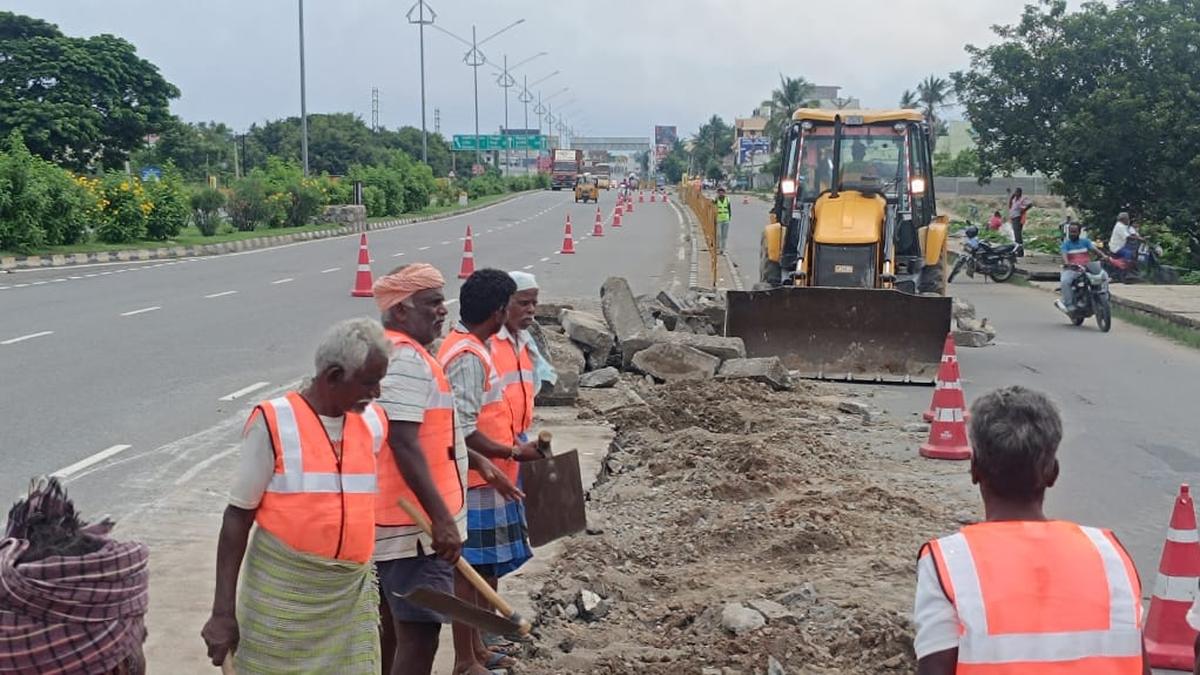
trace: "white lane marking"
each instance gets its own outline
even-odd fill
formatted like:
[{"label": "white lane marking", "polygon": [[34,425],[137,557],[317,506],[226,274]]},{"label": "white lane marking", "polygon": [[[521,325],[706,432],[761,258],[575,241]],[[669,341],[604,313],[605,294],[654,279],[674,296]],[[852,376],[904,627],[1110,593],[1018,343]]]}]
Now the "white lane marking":
[{"label": "white lane marking", "polygon": [[40,332],[34,333],[2,341],[0,341],[0,345],[9,345],[36,338],[53,334],[53,331],[42,331]]},{"label": "white lane marking", "polygon": [[102,276],[111,275],[112,273],[112,271],[106,271],[99,273]]},{"label": "white lane marking", "polygon": [[50,283],[56,283],[68,281],[67,280],[66,278],[57,278],[52,280],[51,279]]},{"label": "white lane marking", "polygon": [[447,240],[448,241],[443,241],[439,244],[442,245],[449,245],[451,242]]},{"label": "white lane marking", "polygon": [[216,298],[231,295],[239,292],[235,290],[229,290],[231,291],[226,291],[207,295],[203,296],[207,299]]},{"label": "white lane marking", "polygon": [[69,276],[68,279],[73,280],[79,280],[85,278],[81,276]]},{"label": "white lane marking", "polygon": [[23,284],[18,284],[13,287],[15,288],[24,288],[28,286],[28,284]]},{"label": "white lane marking", "polygon": [[195,464],[175,480],[175,486],[182,485],[190,481],[210,466],[240,450],[240,445],[233,445],[225,450]]},{"label": "white lane marking", "polygon": [[44,285],[49,282],[43,281],[35,281],[37,282],[32,282],[32,284],[30,285],[37,286]]},{"label": "white lane marking", "polygon": [[342,268],[338,267],[332,267],[334,268],[329,268],[321,271],[320,274],[325,274],[335,272],[340,270]]},{"label": "white lane marking", "polygon": [[0,286],[0,290],[7,290],[11,287],[7,286]]},{"label": "white lane marking", "polygon": [[540,262],[546,262],[550,260],[550,258],[548,257],[544,257],[540,259]]},{"label": "white lane marking", "polygon": [[420,251],[425,251],[429,249],[431,247],[429,246],[424,246],[417,249]]},{"label": "white lane marking", "polygon": [[96,273],[91,273],[89,274],[84,275],[85,278],[93,278],[99,275]]},{"label": "white lane marking", "polygon": [[529,270],[527,269],[531,269],[535,266],[532,264],[531,264],[523,267],[522,269]]},{"label": "white lane marking", "polygon": [[392,255],[392,257],[401,257],[405,255],[405,253],[404,252],[400,252]]},{"label": "white lane marking", "polygon": [[162,306],[152,306],[148,307],[139,309],[126,312],[120,313],[120,316],[127,317],[145,313],[160,310]]},{"label": "white lane marking", "polygon": [[257,382],[220,398],[217,400],[224,401],[232,401],[269,385],[269,382],[262,381],[264,382]]},{"label": "white lane marking", "polygon": [[64,468],[52,474],[52,475],[62,479],[68,479],[73,475],[96,464],[112,457],[132,447],[131,445],[123,444],[118,444],[96,453]]},{"label": "white lane marking", "polygon": [[272,285],[277,285],[287,283],[294,281],[294,278],[284,278],[271,282]]}]

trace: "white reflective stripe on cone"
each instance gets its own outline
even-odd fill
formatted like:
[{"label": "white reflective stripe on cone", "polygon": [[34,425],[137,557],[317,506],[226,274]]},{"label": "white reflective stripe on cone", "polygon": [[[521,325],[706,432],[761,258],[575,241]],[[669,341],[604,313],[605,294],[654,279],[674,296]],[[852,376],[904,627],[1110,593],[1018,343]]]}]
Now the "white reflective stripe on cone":
[{"label": "white reflective stripe on cone", "polygon": [[285,397],[281,397],[268,401],[276,413],[276,420],[277,432],[282,446],[279,450],[281,454],[284,474],[299,474],[303,472],[303,460],[301,442],[295,413],[290,400]]},{"label": "white reflective stripe on cone", "polygon": [[1200,542],[1200,534],[1195,529],[1183,530],[1168,528],[1167,540],[1176,543],[1193,543]]},{"label": "white reflective stripe on cone", "polygon": [[935,388],[942,389],[961,389],[961,381],[946,381],[938,380]]},{"label": "white reflective stripe on cone", "polygon": [[940,422],[964,422],[964,417],[962,409],[958,408],[938,408],[935,412],[934,420]]},{"label": "white reflective stripe on cone", "polygon": [[370,267],[368,263],[364,263],[357,266],[357,271],[361,272],[365,271],[370,273]]},{"label": "white reflective stripe on cone", "polygon": [[1156,578],[1153,596],[1163,600],[1186,602],[1193,602],[1198,583],[1198,577],[1182,577],[1172,576],[1160,573]]},{"label": "white reflective stripe on cone", "polygon": [[343,474],[319,472],[297,474],[275,474],[267,490],[277,493],[337,493],[372,494],[376,492],[376,474]]}]

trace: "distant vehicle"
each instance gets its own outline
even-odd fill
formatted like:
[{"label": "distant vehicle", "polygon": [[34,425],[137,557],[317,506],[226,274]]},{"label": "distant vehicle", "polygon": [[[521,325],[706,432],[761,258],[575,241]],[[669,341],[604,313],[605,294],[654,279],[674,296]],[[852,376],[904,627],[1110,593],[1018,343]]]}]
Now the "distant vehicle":
[{"label": "distant vehicle", "polygon": [[556,191],[565,188],[569,189],[575,185],[577,178],[582,171],[583,157],[583,150],[561,149],[554,149],[553,154],[551,188]]},{"label": "distant vehicle", "polygon": [[1089,262],[1086,266],[1074,265],[1066,266],[1079,273],[1074,280],[1072,286],[1075,305],[1067,308],[1067,314],[1074,326],[1080,326],[1089,317],[1094,316],[1101,332],[1108,332],[1111,328],[1111,305],[1109,287],[1109,277],[1099,262]]},{"label": "distant vehicle", "polygon": [[577,178],[574,190],[575,203],[581,202],[586,203],[590,201],[594,203],[599,201],[599,189],[596,177],[590,174],[586,174]]},{"label": "distant vehicle", "polygon": [[591,166],[590,171],[596,178],[598,187],[601,189],[608,190],[612,188],[611,173],[611,165],[604,163],[596,163]]}]

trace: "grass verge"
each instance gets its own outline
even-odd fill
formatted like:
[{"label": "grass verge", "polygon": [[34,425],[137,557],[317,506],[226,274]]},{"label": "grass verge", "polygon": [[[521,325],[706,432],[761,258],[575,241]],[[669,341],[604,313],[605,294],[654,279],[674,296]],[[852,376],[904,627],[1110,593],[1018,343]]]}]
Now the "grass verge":
[{"label": "grass verge", "polygon": [[[58,254],[71,254],[133,250],[140,250],[224,243],[257,238],[332,229],[331,224],[314,224],[301,227],[270,228],[244,232],[234,230],[226,223],[219,232],[212,236],[204,236],[194,227],[188,226],[176,237],[165,241],[145,240],[112,244],[94,241],[68,245],[46,247],[32,253],[22,253],[0,250],[0,256],[22,256],[33,257]],[[405,214],[399,217],[428,217],[447,214],[466,209],[455,204],[441,207],[430,207],[415,213]],[[476,208],[496,202],[515,193],[504,193],[480,198],[471,202],[467,208]],[[373,223],[394,219],[398,217],[368,218]]]},{"label": "grass verge", "polygon": [[1200,350],[1200,331],[1176,324],[1164,319],[1126,308],[1118,305],[1113,305],[1113,314],[1116,318],[1138,326],[1178,344]]}]

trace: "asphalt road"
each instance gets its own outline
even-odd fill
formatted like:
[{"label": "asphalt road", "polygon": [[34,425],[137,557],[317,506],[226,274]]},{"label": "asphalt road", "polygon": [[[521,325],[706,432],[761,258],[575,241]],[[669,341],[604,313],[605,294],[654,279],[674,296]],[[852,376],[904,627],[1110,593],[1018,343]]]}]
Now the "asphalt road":
[{"label": "asphalt road", "polygon": [[[350,298],[360,241],[356,235],[256,251],[171,263],[126,264],[39,271],[0,276],[0,380],[5,384],[0,413],[5,425],[0,495],[11,500],[32,476],[70,469],[72,490],[94,510],[122,513],[153,497],[160,482],[181,480],[179,473],[201,471],[218,454],[229,453],[248,406],[306,375],[320,333],[340,319],[377,313],[371,299]],[[650,292],[688,278],[681,224],[672,205],[640,204],[616,232],[607,227],[616,192],[602,194],[606,237],[591,238],[596,205],[575,205],[569,192],[531,193],[472,214],[370,233],[369,242],[375,275],[407,262],[422,261],[437,265],[449,279],[447,297],[456,298],[465,227],[473,226],[476,265],[537,273],[545,297],[596,297],[603,280],[610,275],[627,275],[636,292]],[[578,253],[573,256],[559,256],[566,214],[572,217]],[[154,470],[180,457],[170,472]]]},{"label": "asphalt road", "polygon": [[[974,396],[998,387],[1019,384],[1047,392],[1061,409],[1066,433],[1059,452],[1061,474],[1058,484],[1048,492],[1046,508],[1049,515],[1112,529],[1135,557],[1146,595],[1152,590],[1173,504],[1181,483],[1195,482],[1200,472],[1200,422],[1195,395],[1200,377],[1200,352],[1161,339],[1138,327],[1116,320],[1109,334],[1099,332],[1093,319],[1077,329],[1052,305],[1055,295],[1034,288],[957,278],[950,291],[976,305],[978,317],[986,317],[999,328],[996,343],[983,349],[958,349],[964,389],[969,404]],[[737,199],[729,245],[747,288],[757,280],[757,257],[762,224],[766,222],[768,203],[754,200],[746,207]],[[928,406],[932,391],[923,387],[887,387],[882,396],[894,417],[911,418]],[[962,464],[964,486],[968,483],[966,462]]]}]

